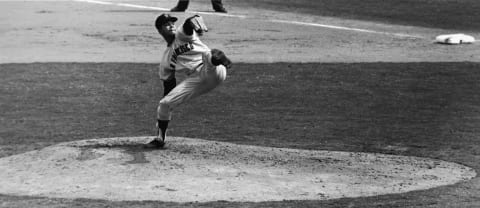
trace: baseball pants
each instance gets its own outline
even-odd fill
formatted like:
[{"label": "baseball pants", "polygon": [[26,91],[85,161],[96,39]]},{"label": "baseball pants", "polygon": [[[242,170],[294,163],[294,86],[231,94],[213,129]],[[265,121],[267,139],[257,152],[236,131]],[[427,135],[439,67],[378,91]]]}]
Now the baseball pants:
[{"label": "baseball pants", "polygon": [[180,83],[170,92],[160,100],[159,105],[157,111],[157,120],[171,120],[172,116],[172,112],[175,108],[191,99],[195,98],[210,91],[215,88],[219,85],[225,80],[226,76],[226,68],[220,65],[210,69],[203,69],[190,75],[184,80]]}]

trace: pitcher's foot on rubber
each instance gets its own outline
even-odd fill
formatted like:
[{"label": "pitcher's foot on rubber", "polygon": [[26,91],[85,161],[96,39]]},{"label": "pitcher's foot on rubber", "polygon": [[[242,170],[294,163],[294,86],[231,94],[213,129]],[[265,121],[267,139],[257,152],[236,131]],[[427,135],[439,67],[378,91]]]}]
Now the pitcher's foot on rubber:
[{"label": "pitcher's foot on rubber", "polygon": [[155,149],[159,149],[164,147],[165,146],[165,142],[162,140],[160,140],[156,138],[157,139],[155,139],[150,142],[146,144],[145,143],[145,148]]}]

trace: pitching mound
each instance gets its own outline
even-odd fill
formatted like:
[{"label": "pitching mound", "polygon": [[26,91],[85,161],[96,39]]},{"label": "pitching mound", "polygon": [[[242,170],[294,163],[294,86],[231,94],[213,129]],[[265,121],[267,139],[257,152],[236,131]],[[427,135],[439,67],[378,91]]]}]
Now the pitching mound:
[{"label": "pitching mound", "polygon": [[149,141],[152,137],[135,137],[133,138],[114,138],[79,141],[59,144],[41,150],[29,152],[0,159],[1,194],[26,195],[69,198],[87,198],[117,200],[155,200],[180,202],[228,200],[233,201],[319,200],[346,197],[356,197],[405,192],[451,184],[473,178],[476,174],[472,169],[458,164],[425,158],[363,153],[301,150],[240,145],[196,139],[178,138],[170,138],[164,150],[145,149],[142,144]]}]

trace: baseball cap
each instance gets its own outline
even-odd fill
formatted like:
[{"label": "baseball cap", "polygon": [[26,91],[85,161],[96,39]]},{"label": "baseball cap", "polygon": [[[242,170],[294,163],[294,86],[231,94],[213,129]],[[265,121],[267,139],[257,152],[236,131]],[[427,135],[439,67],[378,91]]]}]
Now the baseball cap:
[{"label": "baseball cap", "polygon": [[159,16],[158,16],[155,22],[155,26],[158,28],[159,28],[164,24],[168,22],[175,22],[179,19],[168,14],[163,14]]}]

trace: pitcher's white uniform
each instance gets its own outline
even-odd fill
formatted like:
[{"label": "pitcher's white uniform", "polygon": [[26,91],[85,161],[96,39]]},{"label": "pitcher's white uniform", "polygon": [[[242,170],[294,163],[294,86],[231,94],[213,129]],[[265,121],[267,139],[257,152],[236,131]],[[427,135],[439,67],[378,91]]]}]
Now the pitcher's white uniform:
[{"label": "pitcher's white uniform", "polygon": [[168,80],[173,78],[177,73],[184,73],[187,77],[165,96],[160,100],[157,112],[157,116],[159,120],[171,120],[172,110],[186,101],[212,90],[225,80],[226,76],[226,68],[222,65],[216,66],[212,64],[210,50],[205,44],[201,42],[195,31],[190,37],[184,33],[182,25],[176,31],[175,40],[168,46],[163,55],[162,61],[159,68],[159,75],[161,80]]}]

